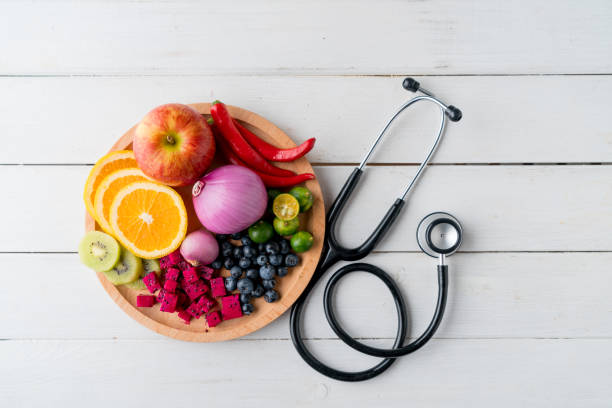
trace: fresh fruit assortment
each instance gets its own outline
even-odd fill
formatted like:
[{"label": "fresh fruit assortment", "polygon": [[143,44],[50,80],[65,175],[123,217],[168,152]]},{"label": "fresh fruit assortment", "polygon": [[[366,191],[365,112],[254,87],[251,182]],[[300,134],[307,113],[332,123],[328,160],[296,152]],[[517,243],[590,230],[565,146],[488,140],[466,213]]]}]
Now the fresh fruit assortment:
[{"label": "fresh fruit assortment", "polygon": [[[150,308],[159,304],[159,311],[176,314],[185,324],[204,316],[209,327],[215,327],[223,321],[251,314],[256,310],[252,300],[260,297],[271,303],[280,299],[276,282],[301,262],[298,254],[312,248],[314,239],[309,232],[301,230],[299,215],[313,207],[313,197],[308,188],[295,185],[314,178],[312,173],[299,174],[273,165],[268,161],[287,162],[301,158],[314,147],[314,137],[291,149],[280,149],[261,139],[232,117],[224,104],[214,101],[208,121],[191,107],[179,104],[162,105],[148,113],[134,131],[133,150],[114,151],[101,158],[92,169],[85,185],[84,199],[87,210],[105,232],[93,231],[86,234],[79,246],[79,255],[84,264],[105,276],[111,283],[142,292],[136,296],[136,307]],[[187,234],[188,217],[182,196],[171,187],[191,185],[194,211],[203,227]],[[216,151],[220,160],[231,164],[209,169]],[[265,187],[292,188],[285,192]]]}]

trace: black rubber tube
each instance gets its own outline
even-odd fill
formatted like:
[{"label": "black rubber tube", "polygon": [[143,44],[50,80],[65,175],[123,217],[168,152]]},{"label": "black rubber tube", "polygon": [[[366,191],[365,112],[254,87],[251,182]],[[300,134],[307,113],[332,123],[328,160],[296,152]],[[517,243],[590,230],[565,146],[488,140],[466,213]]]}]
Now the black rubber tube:
[{"label": "black rubber tube", "polygon": [[[401,347],[405,340],[407,313],[405,303],[401,292],[392,277],[381,269],[373,265],[364,263],[355,263],[342,267],[332,275],[325,288],[324,303],[326,316],[334,332],[348,345],[366,354],[387,357],[374,367],[359,372],[348,372],[335,369],[318,360],[306,347],[301,335],[300,322],[304,304],[312,289],[321,276],[315,276],[301,296],[292,307],[290,317],[290,331],[293,344],[304,361],[321,374],[341,381],[354,382],[368,380],[381,374],[392,365],[396,357],[405,355],[415,351],[420,348],[433,336],[443,317],[448,292],[447,266],[438,266],[439,294],[435,313],[431,323],[422,335],[412,343],[406,346]],[[390,291],[395,303],[398,316],[398,327],[395,341],[392,349],[382,349],[371,347],[359,342],[346,333],[339,324],[335,316],[332,304],[334,289],[340,279],[350,273],[359,271],[367,272],[381,279]]]}]

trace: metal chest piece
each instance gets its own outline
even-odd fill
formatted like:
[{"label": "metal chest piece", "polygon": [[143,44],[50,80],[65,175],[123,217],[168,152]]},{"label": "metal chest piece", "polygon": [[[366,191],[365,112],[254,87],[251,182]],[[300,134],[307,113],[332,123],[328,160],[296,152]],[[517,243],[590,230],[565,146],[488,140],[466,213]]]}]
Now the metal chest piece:
[{"label": "metal chest piece", "polygon": [[417,228],[417,243],[423,252],[432,257],[438,257],[441,255],[448,256],[453,254],[461,246],[463,231],[461,225],[455,217],[445,212],[435,212],[428,215],[422,219]]}]

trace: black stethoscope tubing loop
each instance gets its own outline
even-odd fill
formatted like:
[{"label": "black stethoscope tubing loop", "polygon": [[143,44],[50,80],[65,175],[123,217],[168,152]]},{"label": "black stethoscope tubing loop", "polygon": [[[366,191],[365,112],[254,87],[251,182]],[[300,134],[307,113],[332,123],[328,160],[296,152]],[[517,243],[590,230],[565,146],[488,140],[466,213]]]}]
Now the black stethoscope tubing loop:
[{"label": "black stethoscope tubing loop", "polygon": [[339,338],[349,346],[365,354],[377,357],[394,358],[404,356],[417,350],[426,344],[434,335],[442,320],[447,300],[448,286],[448,272],[447,265],[438,265],[438,297],[435,311],[431,321],[427,328],[414,342],[400,347],[395,344],[392,349],[385,349],[369,346],[356,340],[343,329],[336,317],[333,306],[333,295],[336,286],[344,276],[350,273],[361,271],[370,273],[382,280],[390,291],[395,303],[398,314],[398,331],[396,339],[401,335],[400,327],[405,324],[407,317],[405,302],[399,288],[391,276],[376,266],[365,263],[354,263],[342,267],[331,276],[326,285],[324,295],[324,306],[326,317],[332,329]]}]

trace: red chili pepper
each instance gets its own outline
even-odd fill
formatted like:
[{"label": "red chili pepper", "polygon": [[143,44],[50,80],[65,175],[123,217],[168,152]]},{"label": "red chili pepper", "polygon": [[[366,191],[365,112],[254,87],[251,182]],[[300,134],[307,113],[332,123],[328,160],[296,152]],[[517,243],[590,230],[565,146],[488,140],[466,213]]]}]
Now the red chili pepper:
[{"label": "red chili pepper", "polygon": [[294,176],[294,172],[276,167],[267,162],[265,158],[258,153],[244,138],[236,127],[224,104],[216,100],[211,107],[210,112],[216,125],[223,137],[228,143],[231,148],[238,156],[242,161],[246,163],[249,167],[262,173],[278,176]]},{"label": "red chili pepper", "polygon": [[265,159],[273,161],[284,162],[290,162],[302,157],[310,151],[314,146],[316,138],[312,138],[293,148],[285,149],[281,149],[266,142],[250,131],[235,120],[233,121],[241,134]]},{"label": "red chili pepper", "polygon": [[[315,178],[314,174],[306,173],[288,177],[284,177],[274,176],[262,173],[252,169],[251,170],[255,171],[267,187],[289,187],[311,179]],[[249,168],[237,155],[230,147],[227,142],[219,133],[215,127],[213,127],[213,133],[214,133],[218,149],[231,164],[237,165]]]}]

